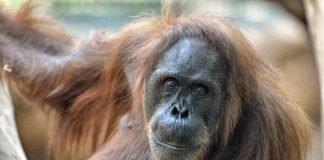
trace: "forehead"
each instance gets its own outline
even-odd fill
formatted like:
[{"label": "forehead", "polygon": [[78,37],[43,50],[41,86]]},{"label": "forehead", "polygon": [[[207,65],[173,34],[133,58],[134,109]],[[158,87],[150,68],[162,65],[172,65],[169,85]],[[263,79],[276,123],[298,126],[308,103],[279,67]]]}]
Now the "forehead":
[{"label": "forehead", "polygon": [[163,54],[156,67],[156,70],[165,72],[169,72],[174,74],[200,78],[204,77],[209,78],[213,78],[217,77],[221,73],[225,73],[227,69],[227,61],[224,55],[218,52],[215,46],[213,46],[203,41],[196,39],[190,38],[186,38],[180,40],[168,50]]}]

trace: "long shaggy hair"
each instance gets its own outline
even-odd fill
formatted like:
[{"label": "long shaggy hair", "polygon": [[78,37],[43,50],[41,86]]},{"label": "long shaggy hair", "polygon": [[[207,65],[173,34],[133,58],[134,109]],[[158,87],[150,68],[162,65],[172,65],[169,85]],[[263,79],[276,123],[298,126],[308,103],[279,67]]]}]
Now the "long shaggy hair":
[{"label": "long shaggy hair", "polygon": [[[143,118],[143,89],[146,79],[161,55],[178,41],[183,38],[194,38],[203,40],[214,46],[218,51],[226,56],[229,64],[229,100],[225,111],[219,119],[219,123],[214,127],[218,129],[213,140],[220,147],[214,150],[208,150],[209,154],[219,159],[262,160],[303,160],[310,143],[310,124],[302,110],[288,99],[278,86],[278,77],[271,67],[257,56],[249,43],[239,30],[227,23],[224,19],[207,14],[192,12],[185,14],[175,10],[174,2],[165,0],[163,6],[163,16],[149,16],[138,19],[130,23],[114,35],[100,30],[78,46],[73,46],[71,39],[54,21],[37,17],[32,14],[35,5],[28,3],[15,15],[0,12],[0,44],[8,42],[23,45],[0,46],[1,65],[8,64],[13,68],[13,72],[4,75],[16,82],[20,91],[28,98],[46,105],[55,112],[55,122],[50,132],[51,142],[57,154],[57,159],[63,159],[66,152],[84,152],[88,150],[95,151],[102,143],[106,143],[102,152],[92,159],[123,159],[127,158],[150,159],[145,127],[146,123]],[[126,123],[130,123],[131,130],[123,130],[123,117],[127,117]],[[39,53],[62,53],[65,56],[44,56]],[[20,50],[19,54],[12,50]],[[30,60],[27,64],[25,57]],[[66,55],[67,52],[74,52]]]}]

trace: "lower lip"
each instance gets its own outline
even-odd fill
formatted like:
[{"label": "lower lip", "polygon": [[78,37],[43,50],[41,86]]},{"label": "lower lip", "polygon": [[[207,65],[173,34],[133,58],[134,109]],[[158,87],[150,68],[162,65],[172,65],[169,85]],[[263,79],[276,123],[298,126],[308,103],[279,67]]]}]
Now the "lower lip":
[{"label": "lower lip", "polygon": [[198,146],[187,148],[189,147],[181,147],[168,144],[162,142],[156,139],[154,135],[152,138],[153,138],[154,142],[162,146],[175,150],[185,150],[194,149],[198,147]]}]

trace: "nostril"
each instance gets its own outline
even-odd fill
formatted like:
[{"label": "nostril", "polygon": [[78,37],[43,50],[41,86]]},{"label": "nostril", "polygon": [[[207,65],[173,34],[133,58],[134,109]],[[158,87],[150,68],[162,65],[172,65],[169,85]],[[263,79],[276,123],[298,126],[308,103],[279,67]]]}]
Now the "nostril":
[{"label": "nostril", "polygon": [[180,117],[183,118],[188,118],[189,116],[189,112],[190,111],[186,110],[185,111],[181,113]]},{"label": "nostril", "polygon": [[173,107],[171,111],[171,114],[174,116],[178,116],[180,114],[177,108],[178,107]]},{"label": "nostril", "polygon": [[189,110],[184,108],[179,109],[177,106],[174,106],[171,110],[171,115],[177,118],[185,119],[189,117]]}]

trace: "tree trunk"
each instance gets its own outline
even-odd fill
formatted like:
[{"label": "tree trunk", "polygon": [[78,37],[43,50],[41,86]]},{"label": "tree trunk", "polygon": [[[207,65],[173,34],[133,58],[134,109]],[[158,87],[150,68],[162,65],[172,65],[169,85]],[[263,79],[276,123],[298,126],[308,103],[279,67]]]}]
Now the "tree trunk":
[{"label": "tree trunk", "polygon": [[306,11],[308,24],[309,24],[310,31],[312,38],[315,55],[320,79],[321,101],[322,118],[321,127],[322,130],[321,135],[322,138],[321,143],[321,152],[323,155],[324,151],[324,141],[323,137],[324,137],[323,133],[324,129],[324,117],[323,119],[324,111],[324,83],[323,85],[324,79],[324,1],[322,0],[304,0],[305,4]]},{"label": "tree trunk", "polygon": [[0,159],[3,160],[25,160],[27,159],[24,153],[22,148],[17,130],[15,121],[14,116],[14,108],[12,104],[10,95],[7,87],[4,82],[0,82]]}]

